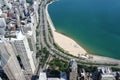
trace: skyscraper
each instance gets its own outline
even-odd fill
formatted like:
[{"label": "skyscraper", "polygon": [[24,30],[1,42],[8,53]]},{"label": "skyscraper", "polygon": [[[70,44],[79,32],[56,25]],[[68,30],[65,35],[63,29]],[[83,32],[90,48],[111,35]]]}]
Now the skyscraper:
[{"label": "skyscraper", "polygon": [[5,31],[4,31],[6,27],[6,23],[4,18],[0,18],[0,35],[4,35],[5,33]]},{"label": "skyscraper", "polygon": [[1,60],[1,64],[3,68],[4,71],[10,80],[26,80],[21,68],[20,67],[19,62],[18,62],[13,49],[10,43],[6,41],[2,40],[0,40],[0,50]]},{"label": "skyscraper", "polygon": [[69,76],[69,80],[77,80],[77,75],[78,77],[77,72],[77,62],[73,59],[71,59],[70,64],[70,71]]},{"label": "skyscraper", "polygon": [[30,79],[31,75],[33,75],[37,66],[38,66],[36,56],[36,28],[38,20],[36,16],[38,10],[38,6],[37,2],[34,6],[34,9],[37,4],[37,9],[34,11],[32,2],[31,4],[30,4],[25,1],[27,0],[0,0],[0,53],[2,57],[1,59],[2,65],[3,68],[5,72],[10,80],[21,80]]},{"label": "skyscraper", "polygon": [[20,32],[16,32],[16,38],[11,38],[11,41],[12,45],[16,51],[17,53],[20,57],[22,62],[25,69],[25,72],[28,74],[33,74],[35,70],[35,66],[33,58],[32,54],[33,56],[33,51],[30,50],[29,44],[27,39],[26,36],[25,36]]}]

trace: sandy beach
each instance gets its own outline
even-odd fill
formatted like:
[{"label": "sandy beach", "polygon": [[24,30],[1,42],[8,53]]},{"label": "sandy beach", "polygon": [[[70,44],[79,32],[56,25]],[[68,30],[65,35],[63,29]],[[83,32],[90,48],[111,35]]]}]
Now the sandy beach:
[{"label": "sandy beach", "polygon": [[79,45],[72,39],[60,33],[56,32],[56,29],[55,29],[51,19],[48,13],[47,9],[46,8],[46,12],[48,19],[48,21],[51,26],[51,27],[53,34],[53,35],[55,42],[56,43],[62,48],[66,51],[75,56],[78,56],[79,53],[79,55],[86,54],[87,53],[85,49],[84,49]]},{"label": "sandy beach", "polygon": [[108,63],[113,64],[111,63],[115,64],[114,63],[119,65],[120,68],[120,60],[115,59],[107,57],[100,56],[94,55],[90,55],[93,56],[93,59],[89,59],[94,62],[104,63]]},{"label": "sandy beach", "polygon": [[[49,23],[52,31],[53,33],[53,35],[55,42],[56,43],[62,48],[71,54],[78,57],[78,53],[80,56],[86,57],[87,56],[83,56],[87,54],[89,55],[91,54],[86,53],[88,52],[78,44],[72,39],[60,33],[56,32],[56,30],[52,21],[49,15],[48,11],[48,7],[49,3],[46,8],[46,15]],[[93,57],[91,60],[91,61],[96,62],[96,61],[102,63],[118,63],[120,68],[120,60],[115,59],[101,56],[91,55]]]}]

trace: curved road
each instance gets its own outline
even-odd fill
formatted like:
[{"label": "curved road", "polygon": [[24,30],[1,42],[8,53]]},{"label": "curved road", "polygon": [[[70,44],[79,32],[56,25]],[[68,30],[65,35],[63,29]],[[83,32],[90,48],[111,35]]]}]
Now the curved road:
[{"label": "curved road", "polygon": [[[63,53],[57,49],[56,48],[54,45],[54,40],[52,36],[50,34],[49,28],[50,28],[47,18],[45,9],[46,9],[47,6],[46,5],[48,4],[48,0],[42,0],[40,6],[39,5],[40,10],[39,8],[40,13],[39,11],[40,15],[39,13],[39,20],[40,20],[38,29],[40,33],[38,37],[38,41],[41,47],[42,48],[46,47],[47,49],[50,53],[50,54],[42,70],[46,69],[47,63],[48,63],[51,56],[52,55],[54,55],[59,58],[65,61],[69,61],[69,60],[74,58],[75,60],[79,62],[79,64],[82,64],[78,61],[83,61],[75,57],[71,56],[68,55]],[[86,61],[89,62],[91,61],[83,60],[85,63]]]}]

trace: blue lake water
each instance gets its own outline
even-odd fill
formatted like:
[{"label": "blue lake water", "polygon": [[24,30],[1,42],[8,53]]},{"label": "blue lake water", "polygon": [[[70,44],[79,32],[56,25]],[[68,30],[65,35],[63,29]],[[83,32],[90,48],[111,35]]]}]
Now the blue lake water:
[{"label": "blue lake water", "polygon": [[118,59],[120,59],[120,0],[59,0],[59,1],[52,3],[49,7],[49,13],[51,17],[56,29],[60,32],[65,34],[73,39],[87,50],[89,53],[98,55],[110,57]]}]

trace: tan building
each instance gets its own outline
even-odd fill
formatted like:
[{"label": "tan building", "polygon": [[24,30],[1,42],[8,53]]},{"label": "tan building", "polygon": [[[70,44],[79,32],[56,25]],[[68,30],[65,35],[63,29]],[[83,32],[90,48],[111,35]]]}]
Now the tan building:
[{"label": "tan building", "polygon": [[21,68],[20,67],[19,62],[18,62],[14,52],[10,43],[6,42],[5,42],[1,40],[0,43],[0,49],[1,61],[1,65],[3,69],[7,76],[8,76],[9,80],[26,80]]},{"label": "tan building", "polygon": [[22,62],[25,69],[26,74],[33,74],[35,70],[35,62],[33,56],[34,58],[33,53],[34,55],[33,51],[30,50],[30,47],[28,42],[27,37],[20,32],[16,32],[16,38],[11,38],[10,42],[11,41],[13,47],[14,47],[16,53],[18,53],[16,54],[20,56]]},{"label": "tan building", "polygon": [[77,63],[73,58],[70,62],[70,69],[69,76],[69,80],[77,80],[78,75],[77,70]]}]

